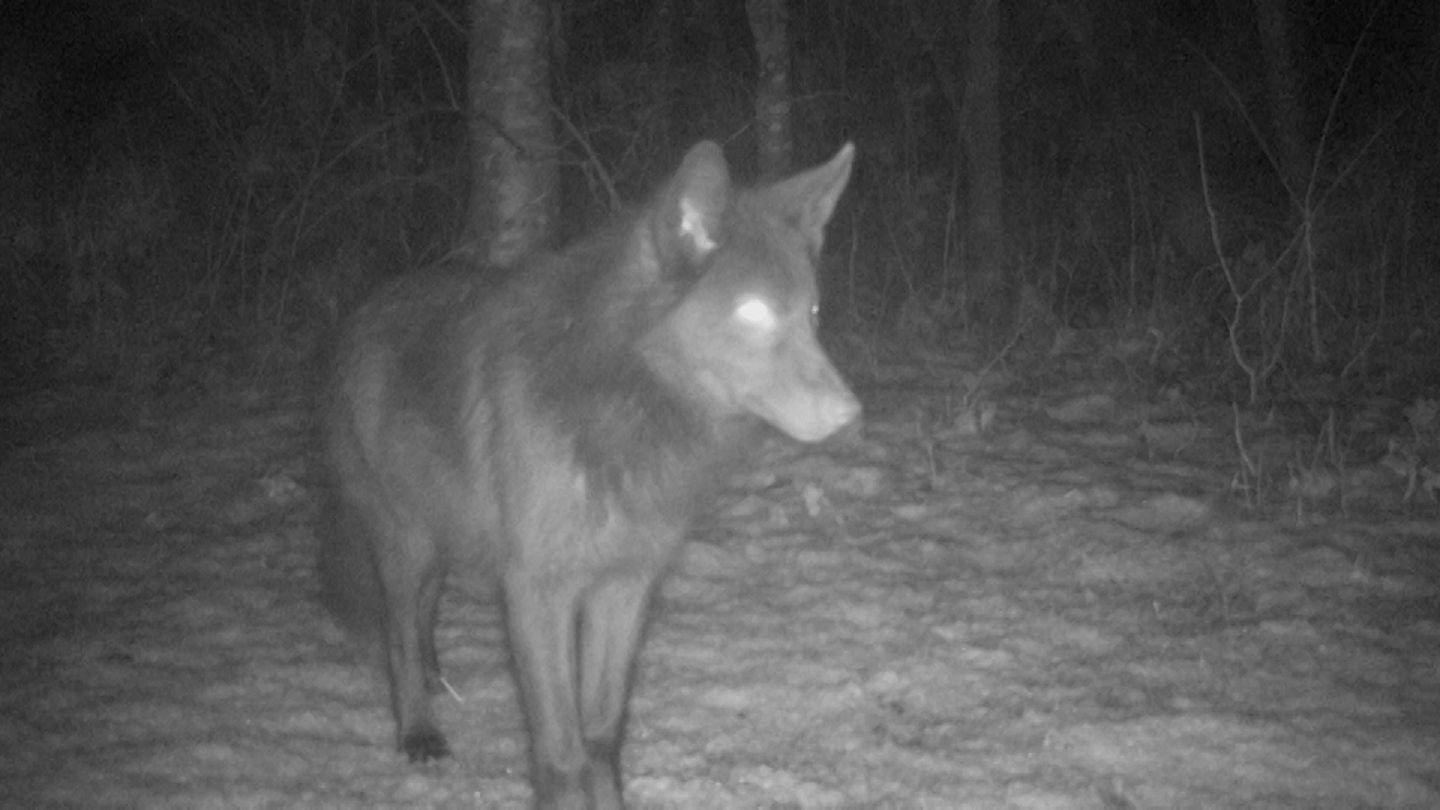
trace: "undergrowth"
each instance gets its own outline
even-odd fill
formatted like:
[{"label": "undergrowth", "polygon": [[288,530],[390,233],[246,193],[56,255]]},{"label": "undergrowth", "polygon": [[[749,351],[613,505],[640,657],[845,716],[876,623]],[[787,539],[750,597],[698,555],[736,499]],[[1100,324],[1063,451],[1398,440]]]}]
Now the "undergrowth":
[{"label": "undergrowth", "polygon": [[[1303,491],[1307,470],[1351,463],[1338,452],[1346,425],[1385,398],[1390,418],[1438,393],[1432,356],[1440,325],[1440,280],[1430,269],[1439,250],[1424,187],[1440,166],[1393,118],[1340,134],[1349,98],[1338,83],[1305,189],[1287,189],[1263,158],[1268,150],[1238,96],[1197,113],[1158,101],[1203,95],[1176,83],[1116,89],[1091,101],[1113,113],[1076,124],[1056,102],[1064,83],[1016,78],[1008,127],[1006,269],[1019,292],[1015,320],[994,333],[966,318],[974,308],[965,261],[967,183],[957,139],[927,106],[948,83],[933,80],[934,66],[896,64],[881,78],[836,80],[838,38],[827,49],[798,47],[796,75],[811,85],[798,94],[796,139],[817,157],[852,138],[861,148],[857,175],[831,228],[825,285],[826,330],[856,374],[875,374],[924,354],[972,357],[975,372],[1038,368],[1084,339],[1110,358],[1116,376],[1142,394],[1226,403],[1254,416],[1276,408],[1303,414],[1332,450],[1289,461],[1283,475]],[[136,102],[109,106],[83,143],[50,148],[27,134],[35,160],[9,167],[3,290],[4,389],[9,396],[65,385],[108,391],[112,400],[143,402],[306,387],[337,319],[383,277],[423,266],[451,249],[463,230],[468,172],[464,144],[464,10],[454,1],[350,5],[322,1],[277,9],[238,0],[209,5],[175,0],[150,5],[138,48],[160,64]],[[654,185],[695,137],[720,137],[744,173],[752,144],[747,74],[714,50],[667,68],[635,57],[558,70],[555,89],[568,234],[579,233]],[[1237,417],[1239,489],[1276,486],[1274,475],[1245,467],[1245,429]],[[876,29],[900,48],[903,30]],[[1419,489],[1427,468],[1411,465]]]}]

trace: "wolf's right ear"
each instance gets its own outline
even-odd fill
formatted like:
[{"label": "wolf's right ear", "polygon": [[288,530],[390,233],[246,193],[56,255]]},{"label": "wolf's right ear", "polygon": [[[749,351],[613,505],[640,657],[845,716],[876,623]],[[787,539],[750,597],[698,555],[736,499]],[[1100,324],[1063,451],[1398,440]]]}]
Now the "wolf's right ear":
[{"label": "wolf's right ear", "polygon": [[712,141],[702,141],[689,151],[659,199],[655,222],[655,237],[662,260],[667,266],[677,258],[694,265],[706,258],[723,241],[722,225],[732,194],[729,170],[720,146]]}]

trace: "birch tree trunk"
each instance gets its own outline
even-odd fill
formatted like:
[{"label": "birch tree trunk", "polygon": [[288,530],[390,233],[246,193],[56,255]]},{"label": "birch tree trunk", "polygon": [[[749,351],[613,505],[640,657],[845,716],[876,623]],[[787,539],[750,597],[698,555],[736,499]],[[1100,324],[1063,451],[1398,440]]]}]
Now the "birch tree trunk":
[{"label": "birch tree trunk", "polygon": [[467,231],[489,265],[508,267],[551,242],[558,211],[558,179],[550,88],[549,39],[549,0],[470,0],[471,21],[468,78],[468,128],[472,175]]},{"label": "birch tree trunk", "polygon": [[792,161],[792,142],[790,80],[790,51],[788,37],[788,11],[785,0],[746,0],[746,10],[759,60],[758,78],[755,97],[759,169],[764,178],[773,178],[789,173]]}]

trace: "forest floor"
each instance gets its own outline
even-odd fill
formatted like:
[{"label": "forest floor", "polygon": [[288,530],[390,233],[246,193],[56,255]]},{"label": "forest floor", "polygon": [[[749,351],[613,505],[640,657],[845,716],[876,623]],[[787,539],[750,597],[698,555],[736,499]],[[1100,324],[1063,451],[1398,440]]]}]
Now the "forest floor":
[{"label": "forest floor", "polygon": [[[632,808],[1440,808],[1440,513],[1417,460],[1356,456],[1343,466],[1319,463],[1317,434],[1183,403],[1183,397],[1141,397],[1099,374],[1004,385],[984,403],[965,395],[974,381],[957,368],[937,365],[856,385],[868,412],[859,435],[813,448],[773,440],[699,523],[662,592],[639,668],[623,765]],[[319,474],[310,416],[300,399],[258,398],[121,423],[79,422],[56,402],[9,416],[0,479],[0,803],[7,807],[525,807],[525,737],[494,604],[446,596],[438,639],[452,695],[436,698],[456,756],[438,765],[413,767],[397,753],[381,679],[354,660],[316,601],[312,565]],[[1414,448],[1430,403],[1393,403],[1374,429]]]}]

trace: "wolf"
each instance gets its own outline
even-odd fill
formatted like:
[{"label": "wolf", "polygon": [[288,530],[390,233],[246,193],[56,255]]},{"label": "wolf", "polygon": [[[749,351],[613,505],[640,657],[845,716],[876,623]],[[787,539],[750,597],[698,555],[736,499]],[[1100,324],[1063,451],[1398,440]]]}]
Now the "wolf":
[{"label": "wolf", "polygon": [[472,259],[397,278],[360,307],[342,330],[320,416],[332,491],[317,564],[324,600],[340,622],[384,660],[400,751],[418,763],[450,754],[429,699],[442,682],[433,631],[446,578],[496,582],[529,736],[530,780],[537,808],[622,808],[620,755],[634,665],[655,588],[707,494],[768,426],[801,442],[821,442],[857,420],[862,407],[817,340],[817,263],[828,223],[851,174],[855,148],[848,143],[825,164],[761,187],[737,188],[718,144],[696,144],[646,205],[557,253],[536,256],[498,282]]}]

